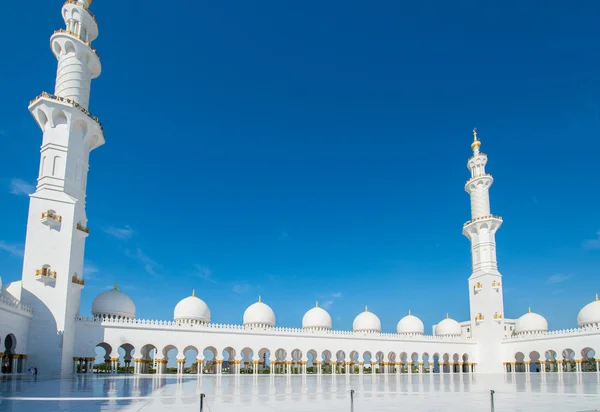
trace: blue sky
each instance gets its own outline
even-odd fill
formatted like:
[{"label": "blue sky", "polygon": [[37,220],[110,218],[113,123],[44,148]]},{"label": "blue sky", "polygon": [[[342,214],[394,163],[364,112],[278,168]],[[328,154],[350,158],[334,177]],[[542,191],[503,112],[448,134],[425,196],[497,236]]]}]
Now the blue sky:
[{"label": "blue sky", "polygon": [[[88,188],[88,218],[92,233],[87,243],[82,313],[89,314],[92,298],[115,282],[135,300],[139,317],[170,319],[175,304],[194,290],[210,306],[215,323],[240,323],[244,309],[260,295],[276,311],[278,326],[300,326],[301,317],[318,299],[332,314],[335,329],[350,329],[353,318],[367,306],[381,318],[384,330],[390,332],[409,308],[429,326],[449,314],[460,321],[468,317],[469,242],[461,234],[462,224],[469,219],[469,196],[464,192],[472,129],[477,126],[495,183],[491,192],[492,212],[504,216],[504,225],[497,235],[499,266],[504,278],[506,317],[517,317],[531,307],[548,318],[551,328],[575,327],[577,311],[600,291],[597,279],[600,262],[599,168],[600,90],[597,73],[600,3],[584,0],[561,8],[554,2],[499,3],[491,5],[473,1],[385,2],[211,2],[172,3],[167,9],[164,2],[114,2],[97,0],[92,7],[100,22],[100,36],[94,44],[103,61],[103,74],[93,82],[90,109],[104,124],[107,144],[91,154]],[[61,1],[44,1],[30,8],[24,31],[21,2],[7,2],[0,17],[1,27],[16,37],[4,45],[5,64],[0,66],[3,89],[0,136],[4,143],[0,182],[0,202],[5,218],[0,237],[1,274],[5,283],[20,278],[29,192],[37,176],[41,133],[27,110],[27,102],[42,91],[53,91],[56,63],[47,44],[53,30],[64,27],[60,15]]]}]

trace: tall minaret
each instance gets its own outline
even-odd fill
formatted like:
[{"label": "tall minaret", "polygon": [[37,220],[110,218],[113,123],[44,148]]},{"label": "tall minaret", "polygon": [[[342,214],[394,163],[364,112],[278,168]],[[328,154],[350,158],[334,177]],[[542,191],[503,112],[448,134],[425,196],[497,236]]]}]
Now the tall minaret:
[{"label": "tall minaret", "polygon": [[99,34],[95,16],[88,10],[92,0],[67,0],[61,10],[67,28],[56,31],[51,37],[51,49],[58,61],[55,89],[54,94],[43,93],[29,104],[29,109],[43,132],[37,190],[30,197],[22,280],[22,300],[33,307],[34,313],[28,340],[29,364],[39,367],[42,374],[72,373],[74,338],[74,321],[79,312],[85,244],[85,240],[89,233],[85,207],[89,152],[105,143],[101,124],[88,110],[91,80],[99,76],[101,71],[100,59],[91,44]]},{"label": "tall minaret", "polygon": [[471,195],[471,220],[465,223],[463,227],[463,234],[471,241],[472,273],[469,279],[470,316],[472,337],[479,342],[478,372],[502,372],[502,360],[498,358],[501,352],[500,343],[504,335],[504,318],[502,284],[502,278],[497,267],[495,234],[502,224],[502,218],[491,214],[490,209],[489,190],[493,182],[492,176],[486,173],[487,155],[480,152],[481,143],[477,136],[477,132],[474,128],[473,133],[474,139],[471,145],[474,154],[468,161],[467,166],[471,173],[471,178],[466,182],[465,191]]}]

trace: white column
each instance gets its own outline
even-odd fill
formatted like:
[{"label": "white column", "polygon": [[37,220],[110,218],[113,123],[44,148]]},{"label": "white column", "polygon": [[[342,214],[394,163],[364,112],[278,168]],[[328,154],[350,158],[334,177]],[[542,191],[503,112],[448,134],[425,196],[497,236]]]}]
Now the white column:
[{"label": "white column", "polygon": [[423,362],[419,362],[419,374],[422,374],[423,372]]},{"label": "white column", "polygon": [[197,359],[197,375],[202,375],[203,371],[203,360],[199,359]]},{"label": "white column", "polygon": [[74,357],[73,360],[73,369],[72,373],[75,374],[77,373],[77,364],[79,360],[79,358]]}]

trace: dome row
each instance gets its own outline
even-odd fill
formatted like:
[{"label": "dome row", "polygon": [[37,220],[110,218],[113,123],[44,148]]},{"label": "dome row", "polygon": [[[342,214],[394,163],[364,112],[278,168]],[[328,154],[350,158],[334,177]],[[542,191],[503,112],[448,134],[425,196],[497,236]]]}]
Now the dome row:
[{"label": "dome row", "polygon": [[[92,314],[98,317],[121,318],[135,318],[135,306],[131,298],[117,288],[116,283],[114,288],[100,293],[94,300],[92,304]],[[210,322],[211,313],[208,305],[193,294],[180,301],[174,309],[174,319],[181,324],[205,324]],[[259,298],[258,302],[254,303],[247,308],[243,315],[243,324],[248,327],[265,328],[274,327],[276,322],[274,311]],[[514,334],[523,334],[544,332],[548,330],[548,321],[542,316],[530,310],[516,320]],[[332,330],[332,319],[328,312],[317,305],[306,312],[302,320],[302,328],[308,330]],[[364,333],[381,333],[381,320],[366,307],[364,311],[353,320],[353,331]],[[578,314],[577,320],[580,327],[593,326],[600,326],[600,302],[597,295],[596,300],[586,305]],[[424,324],[420,319],[412,315],[409,310],[408,315],[404,317],[398,322],[396,330],[398,334],[411,335],[424,335]],[[446,316],[435,328],[435,336],[458,336],[462,334],[461,326],[457,321]]]}]

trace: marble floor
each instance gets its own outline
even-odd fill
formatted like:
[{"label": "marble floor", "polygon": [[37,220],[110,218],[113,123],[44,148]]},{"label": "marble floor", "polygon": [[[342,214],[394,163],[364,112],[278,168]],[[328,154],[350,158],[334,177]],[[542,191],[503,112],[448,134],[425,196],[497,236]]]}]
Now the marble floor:
[{"label": "marble floor", "polygon": [[212,412],[253,411],[283,411],[290,412],[351,411],[350,391],[354,390],[354,412],[379,411],[490,411],[490,389],[494,390],[495,411],[564,411],[583,412],[600,411],[600,373],[568,373],[561,376],[557,374],[518,374],[514,376],[494,375],[386,375],[258,376],[254,375],[186,377],[166,376],[123,376],[97,375],[50,379],[35,379],[29,376],[11,378],[3,376],[0,381],[0,411],[76,411],[80,412],[103,411],[153,412],[164,411],[200,411],[200,394],[204,392],[204,411]]}]

